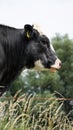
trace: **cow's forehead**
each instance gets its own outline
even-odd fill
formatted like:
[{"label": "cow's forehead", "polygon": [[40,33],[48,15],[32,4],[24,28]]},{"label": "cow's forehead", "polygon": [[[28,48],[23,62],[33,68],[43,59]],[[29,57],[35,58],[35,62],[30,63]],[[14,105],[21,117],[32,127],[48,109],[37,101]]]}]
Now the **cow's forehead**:
[{"label": "cow's forehead", "polygon": [[[42,30],[40,25],[38,24],[34,24],[33,27],[35,29],[41,34],[39,35],[43,35],[44,34]],[[53,52],[55,52],[54,48],[52,44],[53,43],[50,43],[50,47]]]}]

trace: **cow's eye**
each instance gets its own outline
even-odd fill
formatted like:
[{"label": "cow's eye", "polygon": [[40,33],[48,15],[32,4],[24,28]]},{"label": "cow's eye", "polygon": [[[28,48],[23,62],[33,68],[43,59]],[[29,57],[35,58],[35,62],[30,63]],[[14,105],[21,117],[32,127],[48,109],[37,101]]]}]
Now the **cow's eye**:
[{"label": "cow's eye", "polygon": [[43,44],[47,44],[49,43],[45,40],[42,40]]},{"label": "cow's eye", "polygon": [[42,44],[45,46],[50,47],[50,43],[48,41],[44,40],[42,40]]},{"label": "cow's eye", "polygon": [[50,46],[50,42],[48,38],[44,35],[42,35],[40,40],[41,40],[42,43],[48,45],[46,46]]}]

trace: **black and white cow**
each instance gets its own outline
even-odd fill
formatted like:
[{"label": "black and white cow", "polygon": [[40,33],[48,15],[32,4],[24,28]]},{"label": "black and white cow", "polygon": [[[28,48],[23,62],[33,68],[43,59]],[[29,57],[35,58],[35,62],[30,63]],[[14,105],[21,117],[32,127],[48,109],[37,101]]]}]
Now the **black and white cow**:
[{"label": "black and white cow", "polygon": [[23,29],[18,29],[11,27],[3,25],[0,25],[0,94],[2,94],[9,86],[14,79],[19,75],[23,68],[29,68],[27,69],[34,68],[40,70],[52,68],[56,69],[55,70],[60,68],[61,66],[61,62],[57,57],[54,50],[52,45],[49,40],[49,38],[45,35],[43,34],[37,29],[32,25],[26,24]]}]

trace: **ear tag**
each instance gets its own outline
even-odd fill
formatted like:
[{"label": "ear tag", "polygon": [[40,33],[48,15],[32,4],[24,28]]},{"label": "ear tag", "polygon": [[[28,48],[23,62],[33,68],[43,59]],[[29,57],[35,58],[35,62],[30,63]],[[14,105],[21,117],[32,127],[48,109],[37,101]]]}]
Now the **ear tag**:
[{"label": "ear tag", "polygon": [[27,37],[30,38],[30,35],[28,31],[27,33]]}]

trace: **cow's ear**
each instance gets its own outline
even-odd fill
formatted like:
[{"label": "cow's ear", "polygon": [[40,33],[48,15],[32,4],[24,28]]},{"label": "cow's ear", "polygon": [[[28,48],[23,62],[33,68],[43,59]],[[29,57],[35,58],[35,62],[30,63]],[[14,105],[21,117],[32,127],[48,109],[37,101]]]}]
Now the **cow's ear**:
[{"label": "cow's ear", "polygon": [[26,37],[29,39],[32,37],[33,31],[33,26],[32,26],[28,24],[27,23],[24,27],[24,32]]}]

